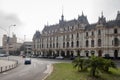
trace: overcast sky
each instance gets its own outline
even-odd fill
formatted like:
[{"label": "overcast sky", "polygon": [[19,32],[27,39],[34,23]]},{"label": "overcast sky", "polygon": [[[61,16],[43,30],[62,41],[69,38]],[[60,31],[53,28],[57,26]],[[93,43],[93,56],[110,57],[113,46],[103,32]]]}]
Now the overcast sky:
[{"label": "overcast sky", "polygon": [[0,28],[0,46],[2,43],[2,36],[3,34],[7,34],[10,25],[16,24],[16,26],[10,28],[11,36],[14,32],[19,39],[20,42],[20,39],[24,40],[24,35],[26,35],[26,41],[31,41],[34,34],[36,30],[42,31],[42,30],[47,23],[47,21],[49,25],[50,25],[58,23],[62,13],[62,9],[63,7],[63,12],[65,20],[70,20],[75,18],[77,19],[79,14],[80,15],[81,15],[83,10],[84,15],[86,15],[88,19],[89,23],[94,23],[98,21],[98,17],[101,16],[101,12],[103,11],[103,13],[107,20],[112,20],[116,18],[117,11],[120,10],[120,0],[0,0],[0,27],[1,27],[7,30],[7,32],[4,30]]}]

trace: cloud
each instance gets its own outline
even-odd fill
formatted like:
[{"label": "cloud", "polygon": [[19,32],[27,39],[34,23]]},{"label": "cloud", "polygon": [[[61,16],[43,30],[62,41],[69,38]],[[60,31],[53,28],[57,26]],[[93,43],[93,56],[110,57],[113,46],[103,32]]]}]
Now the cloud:
[{"label": "cloud", "polygon": [[0,26],[6,28],[11,25],[15,24],[19,26],[20,25],[22,25],[22,23],[18,16],[14,14],[9,14],[2,11],[0,11]]}]

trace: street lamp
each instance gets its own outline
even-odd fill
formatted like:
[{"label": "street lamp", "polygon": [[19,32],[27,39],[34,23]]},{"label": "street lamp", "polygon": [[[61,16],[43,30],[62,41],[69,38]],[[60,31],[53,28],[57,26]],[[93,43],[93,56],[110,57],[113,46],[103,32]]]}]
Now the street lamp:
[{"label": "street lamp", "polygon": [[10,36],[10,28],[14,26],[15,27],[17,25],[13,24],[15,25],[10,25],[9,28],[9,38]]},{"label": "street lamp", "polygon": [[9,51],[10,47],[9,49],[10,37],[10,29],[12,26],[16,26],[15,23],[14,25],[10,25],[9,28],[9,33],[7,39],[7,53],[5,53],[9,55]]}]

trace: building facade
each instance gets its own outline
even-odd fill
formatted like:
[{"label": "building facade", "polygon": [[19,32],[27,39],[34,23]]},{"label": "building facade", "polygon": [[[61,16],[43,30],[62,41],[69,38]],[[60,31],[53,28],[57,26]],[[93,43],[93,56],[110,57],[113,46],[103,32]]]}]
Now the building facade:
[{"label": "building facade", "polygon": [[24,42],[21,47],[21,55],[24,55],[29,56],[33,54],[32,47],[33,49],[33,43],[29,41],[30,42],[26,41],[28,42]]},{"label": "building facade", "polygon": [[59,19],[59,23],[54,25],[49,25],[45,26],[41,33],[38,31],[37,30],[33,37],[33,49],[35,54],[45,55],[49,56],[54,55],[67,57],[80,55],[81,56],[92,56],[90,55],[100,56],[104,57],[107,53],[110,57],[117,58],[119,58],[120,56],[120,12],[118,11],[116,18],[116,19],[110,21],[106,21],[106,19],[103,15],[103,13],[102,12],[101,17],[99,17],[97,22],[93,24],[89,24],[89,23],[86,16],[82,13],[82,15],[77,17],[79,18],[68,21],[64,20],[64,16],[62,14],[61,19],[60,21]]},{"label": "building facade", "polygon": [[6,54],[15,54],[17,50],[21,47],[22,44],[21,43],[17,43],[17,39],[16,35],[11,36],[13,37],[6,36],[8,35],[3,35],[2,44],[3,50],[4,50]]}]

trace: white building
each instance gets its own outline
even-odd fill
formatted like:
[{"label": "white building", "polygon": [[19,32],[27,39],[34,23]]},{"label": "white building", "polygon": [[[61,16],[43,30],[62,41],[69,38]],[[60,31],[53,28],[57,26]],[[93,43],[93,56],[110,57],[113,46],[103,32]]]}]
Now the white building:
[{"label": "white building", "polygon": [[44,55],[50,56],[51,55],[61,55],[65,57],[76,56],[78,55],[83,56],[92,56],[90,55],[100,56],[104,57],[106,53],[110,55],[110,57],[116,58],[120,57],[120,14],[119,10],[115,19],[110,21],[106,21],[106,19],[103,15],[103,14],[99,17],[97,22],[93,24],[89,24],[89,23],[86,16],[84,16],[83,12],[81,16],[78,16],[78,19],[74,19],[69,21],[65,21],[63,16],[62,14],[61,19],[58,24],[53,25],[49,25],[45,26],[41,33],[38,31],[34,34],[33,39],[34,49],[33,47],[34,53]]}]

